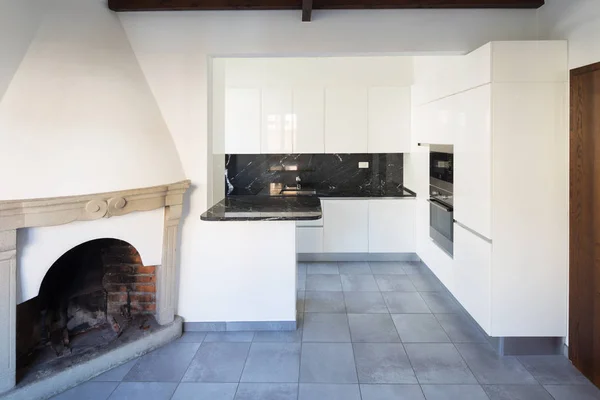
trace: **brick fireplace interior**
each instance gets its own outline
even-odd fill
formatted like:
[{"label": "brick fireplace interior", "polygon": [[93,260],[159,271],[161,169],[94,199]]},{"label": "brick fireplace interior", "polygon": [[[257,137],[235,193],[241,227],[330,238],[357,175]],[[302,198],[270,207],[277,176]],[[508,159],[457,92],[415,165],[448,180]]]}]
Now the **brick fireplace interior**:
[{"label": "brick fireplace interior", "polygon": [[98,239],[81,244],[62,255],[52,266],[44,277],[37,296],[17,306],[17,360],[18,378],[26,375],[31,368],[71,356],[80,355],[97,350],[115,341],[127,330],[146,330],[155,325],[154,316],[156,309],[156,278],[154,266],[144,266],[137,250],[126,242],[115,239]]}]

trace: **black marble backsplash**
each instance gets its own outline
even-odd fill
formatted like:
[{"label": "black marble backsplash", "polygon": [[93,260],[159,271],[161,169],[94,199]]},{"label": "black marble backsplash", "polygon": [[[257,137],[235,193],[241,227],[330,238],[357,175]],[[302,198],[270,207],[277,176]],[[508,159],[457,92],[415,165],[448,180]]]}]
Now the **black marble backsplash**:
[{"label": "black marble backsplash", "polygon": [[[296,178],[299,177],[303,188],[315,189],[319,195],[330,196],[336,195],[361,197],[376,196],[392,196],[401,194],[403,190],[403,153],[391,154],[294,154],[226,155],[226,195],[271,195],[278,194],[273,190],[274,184],[289,185],[296,185]],[[369,162],[369,168],[363,169],[358,168],[358,162]]]}]

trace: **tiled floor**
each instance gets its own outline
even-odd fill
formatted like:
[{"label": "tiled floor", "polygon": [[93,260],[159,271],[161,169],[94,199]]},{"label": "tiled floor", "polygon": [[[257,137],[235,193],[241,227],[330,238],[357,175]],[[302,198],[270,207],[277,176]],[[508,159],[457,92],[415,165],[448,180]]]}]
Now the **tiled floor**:
[{"label": "tiled floor", "polygon": [[299,265],[298,307],[301,314],[301,328],[295,332],[186,333],[181,339],[139,359],[117,368],[56,397],[61,400],[138,400],[203,400],[426,400],[600,400],[600,393],[561,356],[517,357],[498,358],[475,327],[471,325],[439,283],[421,263],[316,263]]}]

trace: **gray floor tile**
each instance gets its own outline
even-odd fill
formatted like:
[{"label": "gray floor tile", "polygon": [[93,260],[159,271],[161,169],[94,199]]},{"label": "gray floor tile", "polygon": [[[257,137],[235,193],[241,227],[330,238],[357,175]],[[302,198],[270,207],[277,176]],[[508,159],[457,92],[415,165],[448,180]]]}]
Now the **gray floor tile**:
[{"label": "gray floor tile", "polygon": [[407,275],[422,274],[432,274],[428,267],[423,263],[421,262],[405,262],[402,267]]},{"label": "gray floor tile", "polygon": [[348,314],[348,319],[352,342],[378,343],[388,343],[401,342],[392,319],[389,314]]},{"label": "gray floor tile", "polygon": [[303,276],[298,276],[297,282],[297,286],[296,290],[298,291],[302,291],[306,290],[306,285],[307,275],[301,275]]},{"label": "gray floor tile", "polygon": [[183,343],[202,343],[204,340],[206,336],[206,332],[196,332],[190,331],[192,332],[184,332],[183,335],[176,341]]},{"label": "gray floor tile", "polygon": [[368,262],[374,275],[405,275],[406,273],[402,267],[403,263],[401,262]]},{"label": "gray floor tile", "polygon": [[318,312],[341,313],[345,313],[346,309],[344,299],[344,294],[341,292],[312,292],[310,291],[305,293],[304,308],[305,312]]},{"label": "gray floor tile", "polygon": [[536,379],[541,385],[550,384],[589,384],[589,382],[572,364],[566,357],[559,355],[554,356],[523,356],[518,358],[521,363]]},{"label": "gray floor tile", "polygon": [[92,381],[103,382],[118,382],[122,380],[137,362],[140,359],[135,359],[124,364],[110,370],[92,379]]},{"label": "gray floor tile", "polygon": [[301,357],[300,382],[307,383],[358,383],[352,345],[349,343],[303,343]]},{"label": "gray floor tile", "polygon": [[555,400],[600,400],[600,390],[591,384],[585,385],[544,385],[545,389],[553,396]]},{"label": "gray floor tile", "polygon": [[361,396],[359,386],[356,384],[316,384],[302,383],[299,388],[299,400],[361,400]]},{"label": "gray floor tile", "polygon": [[425,292],[420,295],[433,313],[461,313],[462,311],[458,304],[450,295],[445,292]]},{"label": "gray floor tile", "polygon": [[233,400],[238,386],[236,383],[180,383],[171,400]]},{"label": "gray floor tile", "polygon": [[307,275],[306,288],[307,291],[342,291],[341,281],[339,275]]},{"label": "gray floor tile", "polygon": [[449,337],[452,342],[459,343],[485,343],[486,341],[485,337],[476,325],[471,322],[468,318],[461,314],[436,314],[437,319]]},{"label": "gray floor tile", "polygon": [[350,342],[351,340],[347,315],[342,313],[338,314],[330,313],[306,313],[304,321],[303,338],[303,342]]},{"label": "gray floor tile", "polygon": [[505,384],[537,384],[536,380],[515,357],[506,356],[502,357],[498,356],[489,344],[466,344],[456,344],[457,348],[469,366],[471,370],[481,384],[496,384],[500,385]]},{"label": "gray floor tile", "polygon": [[307,272],[307,263],[298,263],[297,268],[297,274],[299,277],[302,276],[306,276]]},{"label": "gray floor tile", "polygon": [[157,382],[122,382],[116,389],[109,398],[109,400],[170,400],[178,385],[177,383]]},{"label": "gray floor tile", "polygon": [[415,313],[431,313],[431,312],[424,300],[421,297],[419,293],[401,292],[384,292],[382,294],[390,312],[394,314]]},{"label": "gray floor tile", "polygon": [[407,343],[436,343],[450,342],[450,340],[441,326],[433,314],[393,314],[392,318],[402,342]]},{"label": "gray floor tile", "polygon": [[488,385],[484,386],[484,389],[491,400],[554,400],[550,394],[541,386],[536,384],[537,385]]},{"label": "gray floor tile", "polygon": [[410,279],[407,275],[374,275],[379,288],[383,292],[391,292],[395,291],[402,292],[416,292],[417,290]]},{"label": "gray floor tile", "polygon": [[183,382],[239,382],[247,356],[250,347],[250,343],[233,343],[213,342],[215,343],[204,342],[200,347],[197,353],[183,377]]},{"label": "gray floor tile", "polygon": [[375,384],[386,383],[413,384],[417,383],[415,375],[405,351],[401,344],[376,343],[354,343],[354,350],[358,375],[360,383],[368,383]]},{"label": "gray floor tile", "polygon": [[405,348],[420,384],[476,384],[477,381],[456,349],[452,344],[437,343],[433,344],[405,344]]},{"label": "gray floor tile", "polygon": [[299,327],[296,331],[264,331],[256,332],[253,341],[256,343],[268,342],[273,343],[290,343],[301,342],[302,338],[303,328]]},{"label": "gray floor tile", "polygon": [[298,291],[297,294],[297,301],[296,308],[298,313],[303,313],[305,310],[305,291]]},{"label": "gray floor tile", "polygon": [[242,382],[267,382],[271,383],[288,382],[293,383],[299,381],[300,351],[300,343],[253,343],[250,349],[241,379]]},{"label": "gray floor tile", "polygon": [[377,385],[365,384],[361,384],[362,400],[425,400],[421,388],[417,385],[385,385],[381,384]]},{"label": "gray floor tile", "polygon": [[371,275],[372,273],[368,262],[338,262],[338,265],[340,274],[355,275]]},{"label": "gray floor tile", "polygon": [[340,275],[343,291],[350,292],[369,292],[378,291],[379,289],[373,275]]},{"label": "gray floor tile", "polygon": [[119,384],[118,382],[85,382],[54,397],[52,397],[52,400],[104,400],[108,399],[111,394]]},{"label": "gray floor tile", "polygon": [[234,400],[297,400],[298,388],[298,384],[286,384],[248,383],[240,383]]},{"label": "gray floor tile", "polygon": [[338,263],[336,262],[324,262],[322,263],[307,263],[307,275],[316,274],[339,274]]},{"label": "gray floor tile", "polygon": [[124,381],[163,382],[179,382],[184,374],[200,345],[196,343],[182,343],[174,342],[141,357],[125,377]]},{"label": "gray floor tile", "polygon": [[427,400],[490,400],[481,386],[477,385],[423,385],[422,389]]},{"label": "gray floor tile", "polygon": [[347,313],[382,313],[386,314],[390,312],[380,292],[345,292],[344,295]]},{"label": "gray floor tile", "polygon": [[240,331],[232,331],[228,332],[208,332],[203,342],[251,342],[254,336],[254,332]]},{"label": "gray floor tile", "polygon": [[439,291],[443,291],[444,289],[443,285],[432,275],[426,274],[414,274],[409,276],[413,284],[414,284],[418,291],[423,292]]}]

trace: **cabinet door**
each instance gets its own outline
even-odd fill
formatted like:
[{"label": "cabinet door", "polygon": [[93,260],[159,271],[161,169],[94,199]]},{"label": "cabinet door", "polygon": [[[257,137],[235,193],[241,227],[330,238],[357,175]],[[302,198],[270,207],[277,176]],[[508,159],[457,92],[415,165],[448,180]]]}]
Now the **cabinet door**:
[{"label": "cabinet door", "polygon": [[412,253],[416,252],[415,236],[415,203],[416,199],[407,199],[387,200],[380,199],[369,201],[369,253]]},{"label": "cabinet door", "polygon": [[323,88],[302,88],[293,90],[293,119],[294,123],[293,140],[293,151],[295,154],[304,153],[312,154],[325,152],[325,140],[324,136],[325,114],[325,93]]},{"label": "cabinet door", "polygon": [[324,252],[337,253],[364,253],[368,252],[368,200],[323,200],[324,230]]},{"label": "cabinet door", "polygon": [[455,274],[453,294],[461,304],[475,320],[487,333],[491,335],[491,258],[492,244],[479,237],[457,224],[454,224],[454,264]]},{"label": "cabinet door", "polygon": [[454,147],[454,217],[457,221],[484,236],[491,238],[491,144],[491,85],[486,85],[460,94],[463,106],[461,112],[461,123],[456,133]]},{"label": "cabinet door", "polygon": [[368,153],[399,153],[410,152],[411,103],[410,99],[411,93],[409,87],[375,87],[369,89],[368,96]]},{"label": "cabinet door", "polygon": [[260,154],[261,148],[261,98],[259,89],[245,88],[228,88],[225,94],[225,150],[227,154]]},{"label": "cabinet door", "polygon": [[368,130],[367,115],[368,97],[366,88],[362,87],[353,87],[349,88],[330,88],[326,89],[325,123],[325,153],[366,153],[368,149],[367,128]]},{"label": "cabinet door", "polygon": [[296,253],[323,253],[323,227],[296,227]]},{"label": "cabinet door", "polygon": [[292,105],[292,93],[291,89],[277,89],[268,88],[262,89],[261,96],[261,153],[266,154],[287,154],[293,152],[292,141],[293,130]]}]

